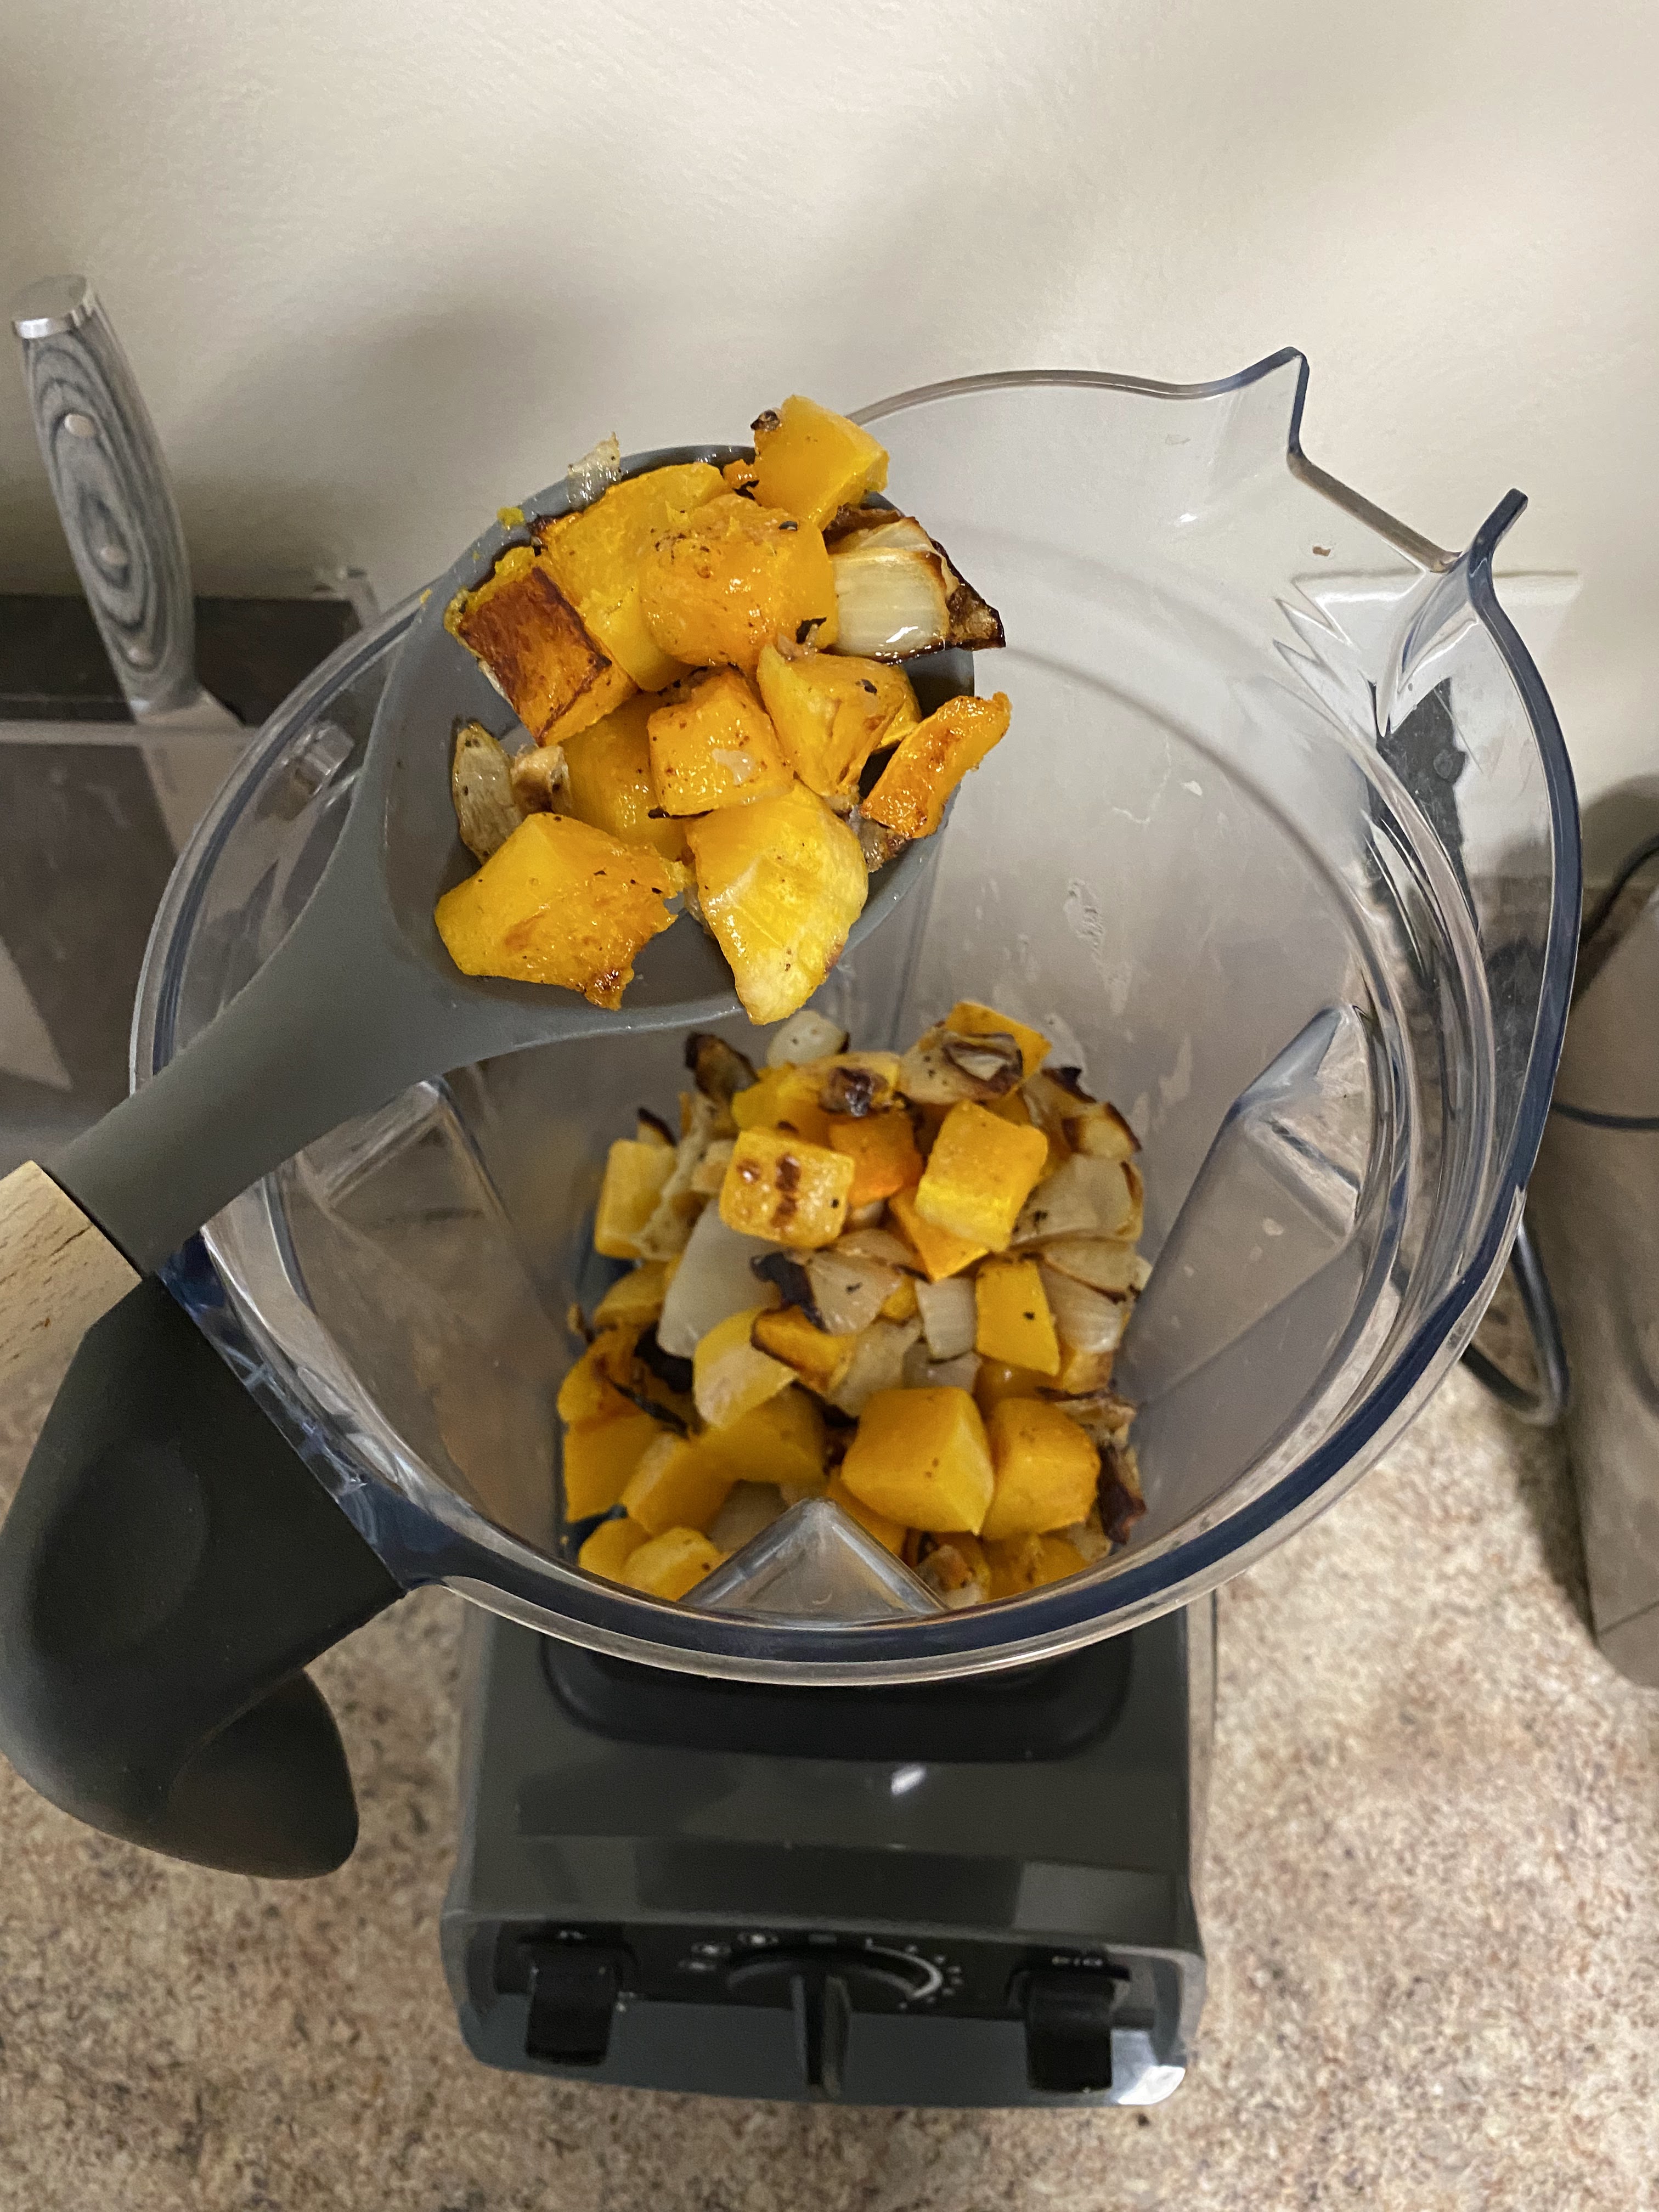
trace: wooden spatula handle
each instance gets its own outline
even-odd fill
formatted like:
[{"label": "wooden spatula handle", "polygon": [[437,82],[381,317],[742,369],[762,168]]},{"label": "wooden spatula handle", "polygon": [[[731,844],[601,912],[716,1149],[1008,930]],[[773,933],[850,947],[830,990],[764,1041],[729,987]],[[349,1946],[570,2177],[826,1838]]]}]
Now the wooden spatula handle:
[{"label": "wooden spatula handle", "polygon": [[0,1181],[0,1394],[7,1395],[42,1366],[65,1367],[88,1329],[138,1284],[139,1277],[120,1251],[40,1167],[28,1162]]}]

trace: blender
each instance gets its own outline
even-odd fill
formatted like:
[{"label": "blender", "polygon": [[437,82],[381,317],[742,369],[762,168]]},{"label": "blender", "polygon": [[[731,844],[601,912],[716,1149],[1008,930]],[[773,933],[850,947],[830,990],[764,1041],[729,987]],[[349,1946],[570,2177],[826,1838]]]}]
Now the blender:
[{"label": "blender", "polygon": [[[1151,2102],[1180,2081],[1204,1985],[1195,1892],[1212,1685],[1212,1589],[1340,1495],[1404,1425],[1467,1343],[1505,1262],[1547,1109],[1571,987],[1580,880],[1572,783],[1552,708],[1492,588],[1492,550],[1522,505],[1511,494],[1459,556],[1435,547],[1308,463],[1297,442],[1306,364],[1285,352],[1220,383],[1178,388],[1079,373],[981,378],[904,395],[865,414],[891,454],[890,482],[1003,613],[1014,733],[965,784],[920,884],[834,972],[815,1002],[863,1046],[901,1046],[966,995],[1038,1027],[1141,1137],[1151,1275],[1114,1381],[1133,1401],[1147,1510],[1130,1543],[1079,1576],[993,1605],[945,1611],[827,1500],[795,1507],[678,1606],[583,1573],[562,1532],[555,1392],[580,1345],[562,1317],[604,1287],[588,1231],[608,1141],[679,1089],[682,1038],[659,1032],[526,1051],[424,1083],[310,1147],[240,1197],[87,1338],[0,1541],[0,1741],[28,1779],[85,1820],[179,1856],[258,1873],[323,1872],[350,1850],[356,1815],[339,1741],[304,1664],[410,1586],[438,1581],[474,1601],[461,1850],[442,1924],[444,1960],[465,2035],[488,2063],[657,2087],[889,2103]],[[281,942],[337,836],[374,707],[415,614],[410,605],[343,647],[275,716],[184,854],[155,925],[134,1025],[134,1081],[167,1064]]]}]

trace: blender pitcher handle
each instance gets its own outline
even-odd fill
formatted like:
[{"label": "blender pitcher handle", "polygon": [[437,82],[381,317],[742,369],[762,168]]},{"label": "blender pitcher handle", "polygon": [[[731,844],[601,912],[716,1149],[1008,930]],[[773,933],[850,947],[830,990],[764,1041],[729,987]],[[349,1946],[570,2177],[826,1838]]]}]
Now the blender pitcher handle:
[{"label": "blender pitcher handle", "polygon": [[288,1878],[326,1874],[344,1862],[356,1842],[356,1809],[343,1747],[325,1702],[301,1670],[311,1659],[403,1595],[403,1589],[161,1285],[146,1279],[115,1305],[84,1336],[40,1437],[0,1535],[0,1749],[40,1794],[93,1827],[176,1857],[230,1871]]}]

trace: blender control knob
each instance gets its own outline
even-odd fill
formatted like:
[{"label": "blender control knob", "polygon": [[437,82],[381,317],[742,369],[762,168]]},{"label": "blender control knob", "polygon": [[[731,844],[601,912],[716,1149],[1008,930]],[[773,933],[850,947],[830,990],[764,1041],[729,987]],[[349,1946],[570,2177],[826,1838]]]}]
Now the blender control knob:
[{"label": "blender control knob", "polygon": [[1028,2081],[1032,2088],[1051,2094],[1076,2094],[1109,2089],[1112,2081],[1110,2023],[1117,1990],[1113,1979],[1104,1975],[1052,1971],[1030,1972],[1025,1982],[1024,2004]]},{"label": "blender control knob", "polygon": [[810,1946],[797,1949],[777,1949],[743,1960],[728,1973],[726,1984],[735,1993],[787,1997],[794,2017],[797,2051],[805,2087],[815,2096],[836,2100],[842,2094],[846,2051],[852,2014],[861,2002],[889,2006],[916,1996],[930,1970],[901,1954]]}]

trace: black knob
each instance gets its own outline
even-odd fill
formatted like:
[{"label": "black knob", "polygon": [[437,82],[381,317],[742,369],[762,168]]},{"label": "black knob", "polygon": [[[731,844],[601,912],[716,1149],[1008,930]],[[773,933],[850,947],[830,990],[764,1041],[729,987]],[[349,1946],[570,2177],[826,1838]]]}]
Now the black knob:
[{"label": "black knob", "polygon": [[779,2002],[787,1999],[792,1981],[799,1975],[815,1980],[831,1973],[842,1982],[853,2005],[890,2005],[920,1995],[933,1977],[926,1963],[898,1954],[827,1946],[772,1949],[743,1959],[732,1966],[726,1978],[729,1990],[752,1997],[771,1993]]},{"label": "black knob", "polygon": [[1074,2094],[1109,2089],[1112,2081],[1110,2023],[1115,1994],[1114,1978],[1103,1973],[1055,1972],[1032,1972],[1026,1979],[1024,2004],[1028,2082],[1032,2088],[1051,2094]]},{"label": "black knob", "polygon": [[805,2087],[813,2096],[838,2100],[843,2093],[845,2060],[852,2014],[861,2004],[888,2007],[919,1994],[931,1977],[927,1966],[898,1953],[875,1952],[825,1945],[767,1951],[738,1962],[726,1975],[727,1988],[734,1993],[788,2003],[793,2014],[798,2058]]}]

